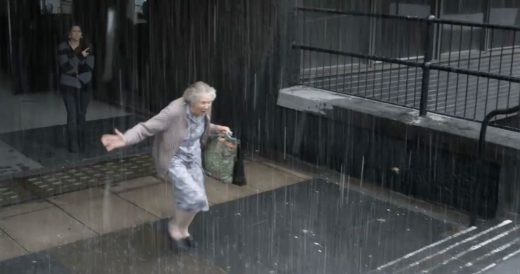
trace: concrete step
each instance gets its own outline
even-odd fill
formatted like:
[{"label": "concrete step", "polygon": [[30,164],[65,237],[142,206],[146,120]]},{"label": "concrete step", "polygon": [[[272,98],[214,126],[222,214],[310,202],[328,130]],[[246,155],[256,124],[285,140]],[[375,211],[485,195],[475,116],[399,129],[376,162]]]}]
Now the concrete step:
[{"label": "concrete step", "polygon": [[464,264],[458,266],[447,273],[484,273],[491,269],[497,265],[511,258],[520,253],[520,239],[517,234],[517,239],[510,239],[510,241],[499,246],[491,250],[487,250],[488,252],[472,259]]},{"label": "concrete step", "polygon": [[515,224],[510,220],[506,220],[492,226],[470,227],[453,235],[377,267],[372,273],[468,273],[479,272],[493,264],[497,264],[510,254],[514,254],[520,247],[520,226]]},{"label": "concrete step", "polygon": [[514,226],[509,229],[501,233],[490,238],[486,237],[477,242],[473,242],[472,246],[454,255],[450,258],[435,266],[428,269],[423,269],[421,273],[470,273],[477,272],[503,257],[506,253],[512,251],[509,249],[517,250],[520,246],[520,245],[516,244],[520,234],[520,226]]},{"label": "concrete step", "polygon": [[448,237],[405,255],[387,263],[378,267],[373,273],[390,273],[399,269],[402,269],[426,257],[433,256],[438,252],[446,248],[463,239],[469,235],[473,235],[477,232],[477,227],[473,226],[466,229]]}]

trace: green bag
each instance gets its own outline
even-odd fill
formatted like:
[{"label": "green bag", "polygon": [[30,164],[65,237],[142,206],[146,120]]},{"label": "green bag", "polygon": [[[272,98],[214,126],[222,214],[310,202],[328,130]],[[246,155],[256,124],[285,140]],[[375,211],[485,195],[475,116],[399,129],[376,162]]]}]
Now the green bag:
[{"label": "green bag", "polygon": [[210,136],[205,148],[203,156],[203,163],[206,174],[224,183],[232,184],[233,180],[233,174],[235,163],[237,159],[237,151],[239,143],[239,140],[230,136]]}]

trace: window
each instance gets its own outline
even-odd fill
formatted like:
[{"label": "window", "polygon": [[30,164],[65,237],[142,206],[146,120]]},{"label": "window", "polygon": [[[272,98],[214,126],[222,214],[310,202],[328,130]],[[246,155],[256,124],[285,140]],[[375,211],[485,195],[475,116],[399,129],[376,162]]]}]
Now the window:
[{"label": "window", "polygon": [[490,23],[494,24],[509,25],[513,25],[520,26],[519,14],[520,8],[520,1],[510,0],[494,0],[490,3],[491,8],[490,13]]},{"label": "window", "polygon": [[452,0],[446,1],[443,1],[443,15],[451,15],[474,14],[483,14],[484,0]]},{"label": "window", "polygon": [[71,0],[40,0],[40,5],[41,13],[44,14],[71,14],[72,12],[72,7],[73,1]]}]

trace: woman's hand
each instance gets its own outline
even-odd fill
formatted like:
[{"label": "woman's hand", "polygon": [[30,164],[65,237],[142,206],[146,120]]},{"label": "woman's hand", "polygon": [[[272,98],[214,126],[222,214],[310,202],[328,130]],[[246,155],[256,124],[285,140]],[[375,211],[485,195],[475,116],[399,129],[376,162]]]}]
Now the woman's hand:
[{"label": "woman's hand", "polygon": [[231,133],[231,131],[229,127],[220,125],[216,125],[215,129],[218,134],[221,135],[230,135]]},{"label": "woman's hand", "polygon": [[115,134],[106,134],[102,135],[101,140],[102,143],[107,151],[112,151],[112,150],[126,146],[126,139],[124,135],[117,129],[115,129]]},{"label": "woman's hand", "polygon": [[90,48],[86,48],[86,49],[81,52],[81,53],[84,58],[88,56],[90,52]]}]

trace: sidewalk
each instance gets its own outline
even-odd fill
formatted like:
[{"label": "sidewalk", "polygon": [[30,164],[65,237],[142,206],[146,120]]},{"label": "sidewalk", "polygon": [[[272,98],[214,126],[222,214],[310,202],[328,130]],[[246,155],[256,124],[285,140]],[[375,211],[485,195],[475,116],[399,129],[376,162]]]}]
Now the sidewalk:
[{"label": "sidewalk", "polygon": [[459,231],[460,225],[433,218],[409,207],[411,203],[399,205],[392,201],[381,199],[381,194],[368,193],[368,188],[362,188],[351,178],[343,189],[335,180],[312,179],[311,171],[300,172],[263,159],[250,159],[244,163],[248,182],[246,186],[225,185],[210,178],[205,182],[211,207],[210,212],[198,214],[192,226],[192,233],[201,244],[200,248],[191,253],[177,253],[169,249],[165,228],[167,220],[173,213],[174,206],[169,185],[151,176],[105,184],[0,209],[0,273],[7,273],[241,273],[364,273],[386,262]]},{"label": "sidewalk", "polygon": [[[99,236],[104,234],[153,222],[172,216],[174,208],[170,185],[152,176],[148,176],[135,179],[91,188],[12,206],[0,208],[0,261],[66,244]],[[214,205],[267,191],[308,179],[305,175],[286,172],[280,170],[258,162],[246,162],[246,175],[248,179],[248,185],[241,187],[233,185],[225,185],[210,178],[206,178],[206,186],[210,204]]]}]

